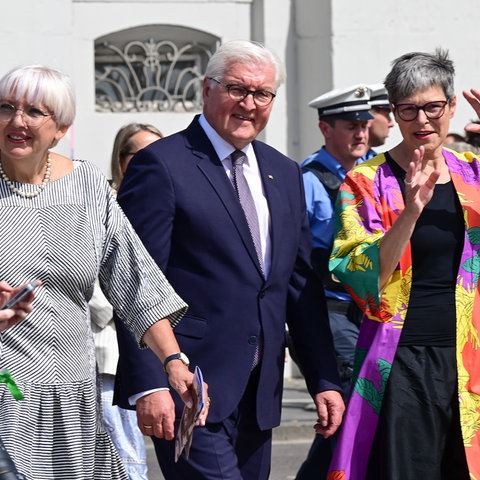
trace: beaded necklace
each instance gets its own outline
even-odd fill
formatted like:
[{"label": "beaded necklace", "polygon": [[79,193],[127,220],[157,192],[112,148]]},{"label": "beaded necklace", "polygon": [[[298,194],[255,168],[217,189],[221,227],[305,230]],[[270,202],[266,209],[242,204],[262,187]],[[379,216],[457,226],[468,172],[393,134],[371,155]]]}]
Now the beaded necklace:
[{"label": "beaded necklace", "polygon": [[0,175],[7,185],[10,190],[14,193],[24,198],[33,198],[39,195],[46,187],[50,179],[51,173],[51,164],[50,151],[47,156],[46,165],[46,170],[42,182],[38,185],[37,189],[32,192],[25,192],[14,186],[13,182],[9,178],[4,171],[2,164],[0,160]]}]

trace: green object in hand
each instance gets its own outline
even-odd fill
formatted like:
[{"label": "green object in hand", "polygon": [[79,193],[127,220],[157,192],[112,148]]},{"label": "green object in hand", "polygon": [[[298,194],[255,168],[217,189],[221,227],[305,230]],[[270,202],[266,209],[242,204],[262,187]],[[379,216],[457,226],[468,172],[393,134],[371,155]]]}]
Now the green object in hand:
[{"label": "green object in hand", "polygon": [[21,391],[15,382],[12,375],[11,374],[8,370],[4,369],[0,369],[0,383],[5,383],[13,396],[16,400],[21,400],[25,397]]}]

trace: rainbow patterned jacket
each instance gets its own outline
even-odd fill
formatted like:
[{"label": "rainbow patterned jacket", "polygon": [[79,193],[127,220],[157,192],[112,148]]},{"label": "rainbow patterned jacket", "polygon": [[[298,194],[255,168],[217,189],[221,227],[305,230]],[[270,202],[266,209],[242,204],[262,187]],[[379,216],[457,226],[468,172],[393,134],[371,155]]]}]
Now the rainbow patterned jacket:
[{"label": "rainbow patterned jacket", "polygon": [[[360,480],[364,479],[385,388],[407,311],[412,278],[410,246],[407,247],[397,267],[381,293],[379,289],[379,246],[383,237],[405,208],[399,184],[383,155],[381,154],[351,170],[339,192],[336,209],[335,240],[329,267],[365,313],[358,341],[352,391],[327,480]],[[480,480],[480,298],[478,288],[480,268],[480,159],[470,153],[458,153],[444,148],[443,153],[462,207],[465,225],[465,239],[456,285],[457,338],[456,343],[459,401],[463,437],[471,478]]]}]

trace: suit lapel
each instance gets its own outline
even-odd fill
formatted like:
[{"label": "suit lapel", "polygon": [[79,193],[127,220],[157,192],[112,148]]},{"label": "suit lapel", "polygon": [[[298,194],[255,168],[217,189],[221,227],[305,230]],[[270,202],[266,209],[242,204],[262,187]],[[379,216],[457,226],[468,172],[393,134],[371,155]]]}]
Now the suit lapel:
[{"label": "suit lapel", "polygon": [[187,139],[190,143],[190,147],[193,153],[198,159],[197,166],[199,170],[206,178],[211,186],[216,198],[224,205],[227,215],[231,218],[250,257],[255,264],[260,274],[263,276],[258,260],[253,242],[244,213],[234,190],[233,186],[226,173],[221,161],[218,157],[211,143],[203,130],[197,121],[194,121],[187,130]]},{"label": "suit lapel", "polygon": [[279,188],[275,175],[275,169],[272,170],[273,162],[264,156],[260,144],[253,142],[255,152],[268,205],[270,217],[271,258],[270,277],[275,268],[277,259],[278,243],[282,237],[280,232],[281,220],[284,214],[285,201]]}]

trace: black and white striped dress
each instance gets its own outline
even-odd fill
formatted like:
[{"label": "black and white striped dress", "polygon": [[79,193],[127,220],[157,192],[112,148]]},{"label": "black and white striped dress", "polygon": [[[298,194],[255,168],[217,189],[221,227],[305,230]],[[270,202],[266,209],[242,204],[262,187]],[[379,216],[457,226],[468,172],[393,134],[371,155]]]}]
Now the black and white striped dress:
[{"label": "black and white striped dress", "polygon": [[[24,322],[0,334],[0,367],[9,369],[25,396],[24,400],[16,401],[4,384],[0,384],[0,435],[19,470],[30,480],[68,480],[127,479],[119,458],[99,419],[95,377],[95,354],[87,302],[92,293],[97,275],[108,299],[139,339],[156,320],[169,316],[173,325],[179,321],[186,307],[149,256],[115,201],[106,180],[96,167],[87,162],[75,161],[75,170],[62,178],[48,184],[46,189],[36,197],[27,200],[11,192],[4,181],[0,178],[0,278],[15,286],[37,278],[43,282],[34,300],[34,310]],[[16,184],[23,190],[36,190],[34,185]]]}]

